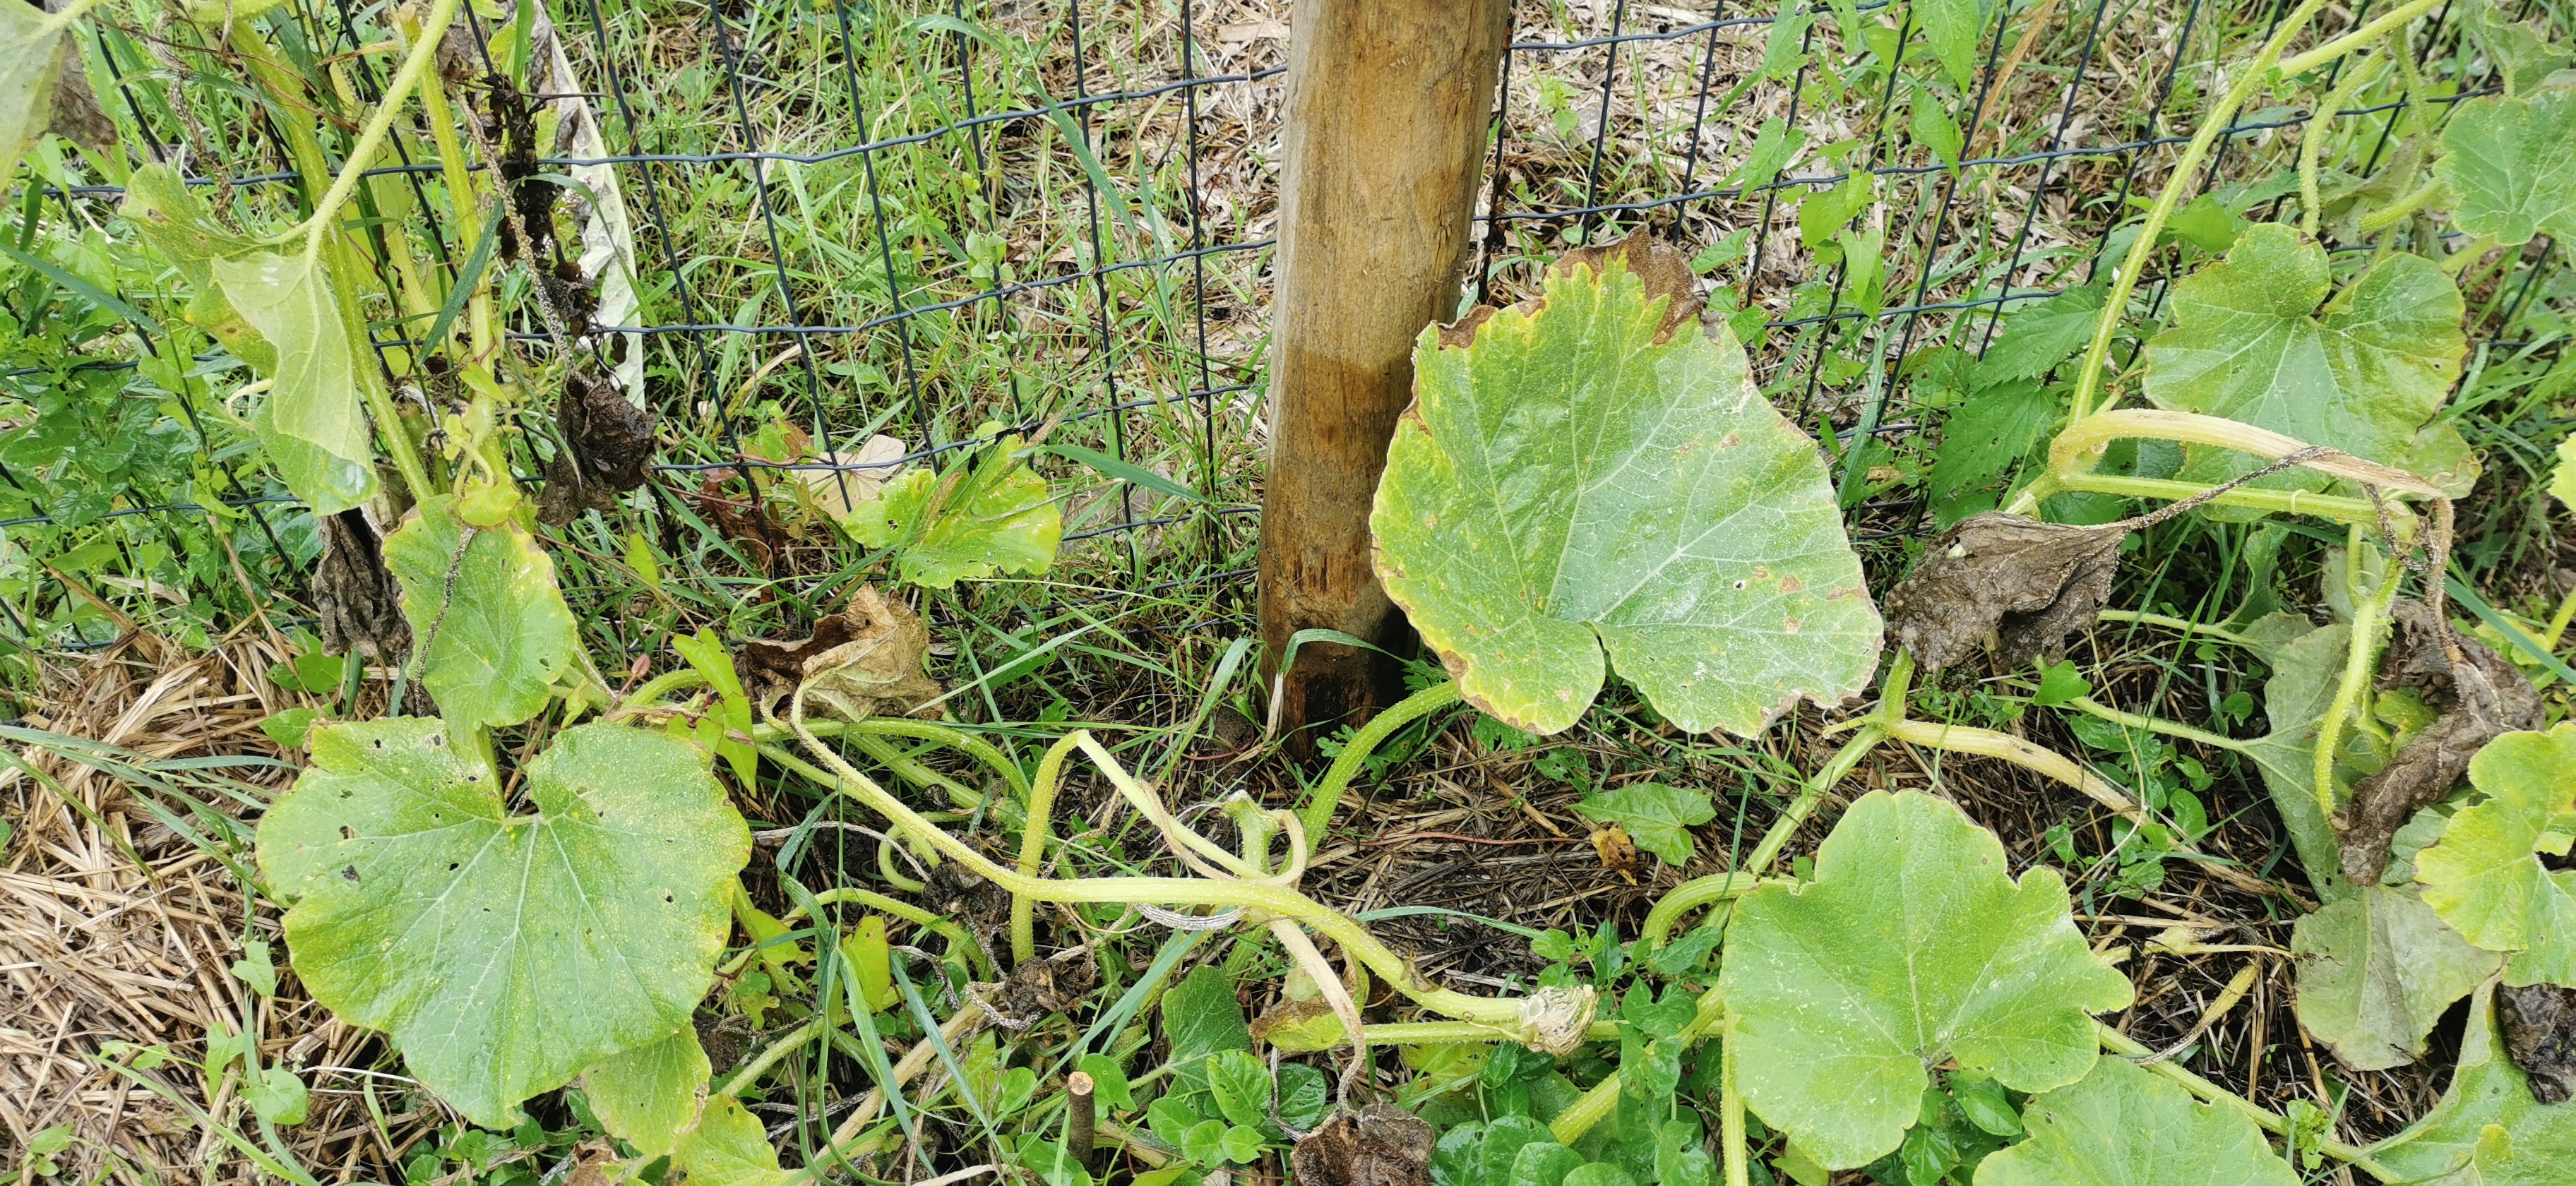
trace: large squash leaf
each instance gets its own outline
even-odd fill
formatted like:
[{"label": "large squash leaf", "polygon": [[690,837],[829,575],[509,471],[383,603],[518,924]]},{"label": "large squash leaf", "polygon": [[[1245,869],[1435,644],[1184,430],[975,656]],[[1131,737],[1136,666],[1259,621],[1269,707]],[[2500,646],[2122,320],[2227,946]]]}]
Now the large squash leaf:
[{"label": "large squash leaf", "polygon": [[1044,479],[1012,455],[1015,441],[1006,440],[973,466],[959,465],[942,474],[918,467],[887,482],[876,496],[851,508],[843,524],[859,542],[870,547],[902,546],[896,561],[898,573],[910,584],[946,589],[963,579],[983,579],[999,573],[1037,574],[1051,566],[1060,541],[1063,520]]},{"label": "large squash leaf", "polygon": [[2128,980],[2092,955],[2071,921],[2066,886],[2055,871],[2037,867],[2013,882],[2001,843],[1948,802],[1918,793],[1872,792],[1854,804],[1817,852],[1814,881],[1798,888],[1765,884],[1738,903],[1721,978],[1745,1102],[1828,1168],[1858,1167],[1898,1147],[1928,1085],[1927,1068],[1946,1060],[2019,1090],[2037,1093],[2076,1081],[2092,1066],[2098,1047],[2089,1014],[2123,1007],[2133,998]]},{"label": "large squash leaf", "polygon": [[2526,1075],[2506,1056],[2498,1030],[2491,984],[2475,993],[2452,1081],[2431,1113],[2405,1131],[2371,1149],[2372,1157],[2415,1186],[2566,1186],[2570,1166],[2576,1166],[2576,1103],[2542,1104],[2532,1096]]},{"label": "large squash leaf", "polygon": [[[2461,298],[2450,277],[2429,259],[2401,253],[2385,256],[2329,302],[2330,274],[2324,249],[2289,226],[2263,223],[2248,229],[2222,262],[2202,268],[2173,288],[2173,326],[2149,342],[2145,394],[2160,407],[2235,419],[2407,470],[2461,495],[2474,475],[2466,444],[2449,424],[2433,422],[2459,375],[2466,351]],[[2246,472],[2261,462],[2246,455],[2192,447],[2184,472],[2189,478],[2222,478]],[[2299,470],[2263,482],[2321,490],[2329,479]]]},{"label": "large squash leaf", "polygon": [[138,167],[128,181],[121,211],[142,238],[181,274],[193,290],[183,315],[187,322],[216,337],[228,351],[264,375],[277,373],[277,353],[247,322],[214,282],[212,266],[217,258],[246,256],[259,251],[255,242],[221,225],[208,206],[172,167],[158,162]]},{"label": "large squash leaf", "polygon": [[1504,310],[1479,327],[1467,347],[1443,346],[1438,328],[1426,330],[1416,350],[1416,404],[1398,424],[1371,517],[1379,576],[1475,705],[1521,729],[1552,734],[1573,724],[1594,699],[1612,665],[1667,719],[1687,730],[1751,734],[1803,697],[1831,704],[1858,691],[1874,668],[1882,631],[1815,444],[1764,402],[1731,335],[1684,332],[1656,341],[1666,309],[1614,255],[1606,277],[1580,266],[1556,270],[1538,313]]},{"label": "large squash leaf", "polygon": [[[2338,899],[2352,890],[2341,874],[2337,835],[2321,807],[2315,787],[2314,752],[2322,721],[2332,703],[2349,648],[2350,626],[2342,622],[2311,629],[2298,617],[2295,636],[2261,649],[2260,654],[2273,670],[2263,689],[2271,733],[2248,744],[2247,754],[2255,760],[2274,804],[2286,826],[2302,867],[2325,898]],[[2365,730],[2346,730],[2335,770],[2339,803],[2353,781],[2386,762],[2387,746]],[[2286,623],[2295,615],[2277,615]]]},{"label": "large squash leaf", "polygon": [[2506,982],[2519,985],[2541,982],[2576,985],[2576,871],[2552,871],[2539,859],[2543,851],[2564,855],[2570,838],[2552,830],[2553,821],[2576,808],[2576,722],[2567,722],[2547,732],[2510,732],[2489,743],[2470,763],[2470,782],[2488,797],[2456,813],[2437,842],[2416,855],[2416,874],[2427,904],[2470,942],[2488,951],[2511,952]]},{"label": "large squash leaf", "polygon": [[382,544],[385,561],[402,586],[401,606],[416,639],[424,647],[422,680],[449,719],[471,725],[506,726],[524,722],[546,706],[555,678],[576,661],[577,625],[557,586],[551,560],[515,520],[472,532],[456,517],[454,496],[441,494],[417,507]]},{"label": "large squash leaf", "polygon": [[2074,1182],[2090,1186],[2296,1186],[2302,1179],[2269,1146],[2262,1132],[2242,1113],[2197,1101],[2181,1087],[2116,1057],[2103,1056],[2080,1081],[2033,1098],[2021,1113],[2031,1139],[1989,1156],[1976,1170],[1976,1186],[2057,1186]]},{"label": "large squash leaf", "polygon": [[374,494],[376,479],[369,425],[358,386],[358,360],[326,269],[310,256],[257,252],[238,257],[213,259],[209,269],[218,288],[244,321],[274,350],[269,389],[251,419],[282,481],[319,514],[334,514],[353,508]]},{"label": "large squash leaf", "polygon": [[2506,246],[2521,245],[2540,232],[2560,237],[2576,234],[2576,156],[2568,147],[2576,137],[2576,95],[2564,90],[2545,90],[2523,97],[2490,96],[2462,102],[2440,136],[2446,153],[2435,165],[2436,175],[2447,183],[2455,199],[2454,223],[2468,234],[2492,236]]},{"label": "large squash leaf", "polygon": [[2308,957],[2298,964],[2296,1013],[2309,1032],[2329,1044],[2344,1063],[2357,1070],[2376,1070],[2408,1064],[2424,1053],[2426,1038],[2445,1009],[2502,968],[2502,958],[2472,946],[2425,905],[2411,888],[2373,885],[2298,920],[2290,947],[2294,955]]},{"label": "large squash leaf", "polygon": [[438,720],[393,718],[318,727],[309,742],[314,763],[270,810],[257,832],[257,861],[275,893],[291,904],[284,927],[295,969],[316,998],[346,1021],[389,1032],[415,1076],[479,1125],[509,1127],[523,1099],[558,1086],[611,1053],[659,1040],[685,1025],[708,988],[728,926],[727,889],[748,856],[750,836],[696,747],[662,734],[599,723],[569,728],[519,773],[534,815],[511,813],[491,771],[451,747]]}]

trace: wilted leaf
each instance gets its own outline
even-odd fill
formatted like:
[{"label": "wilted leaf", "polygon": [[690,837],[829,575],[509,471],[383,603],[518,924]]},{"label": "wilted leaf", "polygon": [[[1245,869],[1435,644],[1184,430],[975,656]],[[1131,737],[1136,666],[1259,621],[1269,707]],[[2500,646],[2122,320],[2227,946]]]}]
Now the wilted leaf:
[{"label": "wilted leaf", "polygon": [[1501,310],[1463,348],[1442,345],[1437,327],[1416,345],[1416,404],[1398,424],[1371,518],[1379,577],[1475,704],[1520,729],[1551,734],[1570,726],[1595,699],[1612,665],[1668,720],[1689,731],[1752,734],[1802,697],[1830,704],[1857,692],[1874,668],[1879,628],[1815,445],[1763,401],[1731,336],[1678,333],[1658,344],[1668,309],[1621,265],[1602,277],[1582,266],[1552,272],[1540,311]]},{"label": "wilted leaf", "polygon": [[449,719],[495,727],[519,724],[544,709],[556,679],[575,664],[579,645],[576,623],[558,588],[551,559],[515,521],[480,530],[467,527],[455,514],[455,495],[440,494],[417,506],[383,542],[384,560],[403,587],[402,608],[422,653],[422,680]]},{"label": "wilted leaf", "polygon": [[[2145,392],[2160,407],[2238,420],[2419,474],[2457,495],[2473,475],[2465,444],[2448,424],[2434,422],[2459,374],[2466,349],[2460,295],[2448,275],[2429,259],[2401,252],[2384,256],[2329,302],[2330,276],[2325,250],[2291,227],[2263,223],[2249,229],[2221,262],[2202,268],[2173,288],[2173,326],[2149,342]],[[2184,477],[2220,480],[2248,472],[2261,464],[2248,456],[2188,447]],[[2329,479],[2294,469],[2261,481],[2321,490]]]},{"label": "wilted leaf", "polygon": [[[2553,819],[2576,808],[2576,721],[2545,732],[2511,732],[2489,743],[2470,764],[2470,780],[2487,798],[2455,814],[2440,840],[2416,855],[2416,875],[2428,905],[2471,943],[2487,950],[2513,953],[2507,967],[2507,984],[2576,983],[2576,871],[2552,871],[2539,857]],[[2559,838],[2555,852],[2564,853],[2565,838]]]},{"label": "wilted leaf", "polygon": [[14,3],[0,7],[0,179],[12,172],[18,158],[44,134],[50,121],[56,86],[67,63],[77,58],[69,31],[40,35],[49,14],[32,4]]},{"label": "wilted leaf", "polygon": [[592,1110],[608,1133],[626,1140],[648,1158],[672,1153],[681,1133],[699,1113],[700,1091],[707,1086],[712,1067],[694,1029],[684,1025],[666,1037],[613,1054],[583,1071],[581,1081]]},{"label": "wilted leaf", "polygon": [[2242,1113],[2196,1100],[2180,1086],[2115,1057],[2104,1056],[2080,1081],[2032,1098],[2022,1115],[2031,1139],[1990,1155],[1976,1170],[1977,1186],[2298,1186],[2302,1178],[2270,1148],[2263,1133]]},{"label": "wilted leaf", "polygon": [[940,474],[922,467],[889,481],[875,499],[852,509],[843,524],[856,540],[870,547],[898,546],[897,570],[908,583],[944,589],[963,579],[982,579],[999,573],[1032,574],[1045,572],[1054,559],[1062,529],[1061,514],[1043,478],[1012,456],[1017,439],[1008,437],[971,466],[962,464]]},{"label": "wilted leaf", "polygon": [[564,525],[586,510],[613,511],[617,494],[643,486],[655,446],[656,416],[648,409],[637,405],[612,381],[575,371],[557,397],[558,452],[546,465],[538,506],[540,521],[552,526]]},{"label": "wilted leaf", "polygon": [[2526,1076],[2505,1057],[2497,1028],[2494,986],[2481,988],[2473,997],[2456,1071],[2433,1111],[2404,1132],[2369,1149],[2373,1158],[2398,1173],[2400,1180],[2420,1186],[2565,1186],[2567,1166],[2576,1163],[2576,1106],[2540,1104],[2532,1094]]},{"label": "wilted leaf", "polygon": [[1888,620],[1899,641],[1929,673],[1957,663],[1991,638],[1995,642],[1999,666],[2010,669],[2061,653],[2065,636],[2092,627],[2117,573],[2119,544],[2131,529],[2124,523],[2090,526],[2048,524],[2020,515],[1989,511],[1964,520],[1928,548],[1916,570],[1887,597]]},{"label": "wilted leaf", "polygon": [[908,454],[907,445],[898,438],[881,434],[872,435],[857,451],[849,453],[825,452],[812,460],[836,468],[796,472],[806,498],[814,507],[836,521],[848,519],[858,508],[877,498],[883,487],[897,474],[900,460]]},{"label": "wilted leaf", "polygon": [[1435,1141],[1432,1125],[1391,1105],[1377,1104],[1357,1112],[1340,1112],[1294,1146],[1291,1159],[1296,1181],[1302,1186],[1432,1186],[1429,1162]]},{"label": "wilted leaf", "polygon": [[743,678],[760,696],[806,684],[856,702],[855,706],[905,715],[944,692],[924,671],[930,635],[918,615],[900,600],[887,598],[872,586],[860,586],[843,612],[817,620],[812,637],[796,642],[744,639],[735,648]]},{"label": "wilted leaf", "polygon": [[252,328],[214,282],[212,266],[215,259],[247,255],[257,250],[256,243],[220,224],[205,203],[171,166],[157,162],[138,167],[129,179],[121,211],[147,244],[177,269],[194,291],[182,315],[188,323],[215,337],[229,352],[264,375],[276,373],[276,350]]},{"label": "wilted leaf", "polygon": [[[2344,876],[2358,886],[2379,882],[2396,832],[2421,809],[2444,798],[2468,770],[2475,755],[2494,738],[2509,731],[2538,729],[2546,721],[2544,704],[2526,677],[2494,649],[2435,618],[2428,604],[2402,598],[2392,606],[2393,640],[2381,663],[2381,687],[2397,685],[2421,688],[2427,703],[2442,710],[2440,716],[2406,741],[2383,768],[2360,780],[2336,820]],[[2444,646],[2445,637],[2461,656],[2455,669]]]},{"label": "wilted leaf", "polygon": [[240,257],[218,257],[209,262],[212,279],[233,308],[274,352],[274,366],[267,374],[271,385],[251,420],[283,482],[319,514],[339,513],[371,498],[377,486],[370,431],[359,388],[358,359],[325,267],[313,257],[260,252]]},{"label": "wilted leaf", "polygon": [[1853,804],[1817,853],[1814,881],[1799,887],[1763,885],[1739,901],[1721,977],[1746,1103],[1829,1168],[1858,1167],[1898,1147],[1929,1082],[1926,1068],[1947,1059],[2017,1090],[2038,1092],[2073,1082],[2089,1069],[2098,1050],[2089,1013],[2121,1008],[2133,997],[2128,980],[2093,956],[2072,924],[2065,885],[2054,870],[2036,867],[2014,883],[2000,842],[1945,801],[1917,793],[1872,792]]},{"label": "wilted leaf", "polygon": [[2576,1092],[2576,988],[2550,984],[2499,987],[2497,997],[2499,1020],[2509,1058],[2527,1075],[2533,1096],[2542,1103],[2565,1105]]},{"label": "wilted leaf", "polygon": [[400,590],[383,557],[380,538],[363,510],[354,509],[334,515],[316,515],[324,548],[311,582],[320,635],[326,648],[335,653],[390,659],[404,654],[412,637],[399,609]]},{"label": "wilted leaf", "polygon": [[2465,233],[2494,237],[2502,246],[2522,245],[2539,232],[2561,237],[2576,233],[2576,154],[2568,151],[2569,142],[2576,139],[2576,95],[2562,90],[2548,90],[2521,97],[2491,96],[2463,101],[2440,134],[2446,152],[2435,164],[2436,175],[2447,183],[2455,200],[2453,221]]},{"label": "wilted leaf", "polygon": [[2450,1005],[2502,968],[2500,956],[2474,948],[2435,915],[2410,887],[2394,888],[2371,884],[2298,920],[2290,947],[2295,956],[2308,957],[2298,964],[2296,1009],[2300,1022],[2354,1070],[2377,1070],[2409,1064],[2424,1053],[2426,1036]]},{"label": "wilted leaf", "polygon": [[521,789],[538,814],[511,814],[492,772],[452,748],[436,720],[392,718],[316,729],[312,764],[260,823],[258,865],[289,908],[284,927],[295,969],[315,998],[352,1024],[388,1031],[416,1077],[478,1124],[502,1129],[514,1123],[521,1100],[558,1086],[610,1054],[660,1039],[686,1024],[712,982],[712,966],[727,933],[726,892],[749,852],[749,836],[695,747],[660,734],[605,724],[576,725],[520,770]]},{"label": "wilted leaf", "polygon": [[1645,782],[1609,790],[1585,797],[1574,810],[1596,821],[1621,825],[1635,844],[1677,867],[1689,862],[1695,850],[1689,828],[1715,819],[1715,808],[1708,792]]}]

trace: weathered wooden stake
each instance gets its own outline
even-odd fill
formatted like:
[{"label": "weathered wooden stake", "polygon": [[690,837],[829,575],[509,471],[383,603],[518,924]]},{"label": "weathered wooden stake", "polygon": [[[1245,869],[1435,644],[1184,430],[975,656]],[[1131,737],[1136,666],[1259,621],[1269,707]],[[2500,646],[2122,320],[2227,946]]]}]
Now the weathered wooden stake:
[{"label": "weathered wooden stake", "polygon": [[1296,755],[1312,755],[1316,727],[1352,720],[1401,691],[1393,664],[1361,648],[1325,643],[1301,645],[1286,672],[1275,670],[1294,633],[1324,627],[1392,647],[1409,643],[1409,630],[1372,574],[1367,517],[1396,420],[1411,399],[1411,350],[1425,325],[1454,316],[1499,63],[1508,36],[1510,0],[1295,0],[1288,64],[1284,175],[1270,359],[1271,444],[1262,514],[1260,617],[1277,724]]}]

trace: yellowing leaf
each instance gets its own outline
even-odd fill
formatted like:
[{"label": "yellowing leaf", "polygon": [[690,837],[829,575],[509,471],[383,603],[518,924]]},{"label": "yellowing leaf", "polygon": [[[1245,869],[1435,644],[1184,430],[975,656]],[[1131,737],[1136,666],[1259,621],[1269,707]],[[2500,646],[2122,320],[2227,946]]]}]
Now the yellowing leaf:
[{"label": "yellowing leaf", "polygon": [[2262,1132],[2243,1113],[2193,1099],[2182,1087],[2116,1057],[2105,1056],[2077,1083],[2038,1095],[2022,1111],[2031,1139],[1989,1156],[1976,1170],[1976,1186],[2298,1186],[2300,1175],[2271,1150]]},{"label": "yellowing leaf", "polygon": [[[2202,268],[2173,289],[2173,327],[2149,342],[2145,393],[2157,406],[2239,420],[2416,473],[2460,495],[2475,474],[2465,443],[2450,425],[2435,420],[2460,372],[2466,350],[2460,295],[2448,275],[2430,260],[2404,253],[2387,254],[2329,302],[2330,276],[2325,250],[2290,226],[2263,224],[2249,228],[2222,262]],[[2259,461],[2245,455],[2193,447],[2185,478],[2224,479],[2257,467]],[[2328,479],[2300,471],[2263,482],[2321,490]]]},{"label": "yellowing leaf", "polygon": [[880,434],[873,436],[853,453],[821,453],[811,460],[837,468],[796,471],[804,497],[819,511],[837,521],[847,520],[859,507],[878,497],[879,492],[897,473],[898,460],[907,454],[906,444],[898,438]]},{"label": "yellowing leaf", "polygon": [[1708,792],[1644,782],[1588,796],[1575,806],[1577,812],[1596,821],[1622,825],[1635,844],[1675,867],[1688,863],[1696,849],[1688,828],[1710,822],[1715,816],[1715,808]]},{"label": "yellowing leaf", "polygon": [[2501,958],[2471,946],[2424,904],[2411,889],[2373,885],[2298,920],[2290,947],[2294,955],[2308,957],[2298,964],[2296,1010],[2301,1023],[2355,1070],[2374,1070],[2406,1065],[2424,1053],[2426,1036],[2449,1006],[2501,969]]},{"label": "yellowing leaf", "polygon": [[225,299],[274,351],[269,390],[251,419],[283,481],[318,514],[334,514],[353,508],[373,495],[377,484],[369,428],[358,385],[358,359],[324,266],[306,256],[261,252],[238,258],[215,258],[211,263],[211,275]]},{"label": "yellowing leaf", "polygon": [[2446,154],[2435,163],[2435,174],[2448,184],[2455,200],[2454,222],[2468,234],[2491,236],[2506,247],[2525,243],[2538,232],[2561,237],[2576,233],[2576,154],[2568,150],[2576,136],[2576,96],[2562,90],[2548,90],[2522,97],[2490,96],[2462,102],[2440,135]]},{"label": "yellowing leaf", "polygon": [[875,499],[853,508],[843,523],[855,539],[870,547],[900,546],[896,569],[909,584],[948,589],[961,579],[982,579],[999,573],[1040,574],[1052,564],[1061,535],[1063,520],[1044,479],[1011,456],[1013,442],[1006,440],[973,465],[959,465],[944,473],[916,468],[889,482]]},{"label": "yellowing leaf", "polygon": [[1739,901],[1720,978],[1745,1101],[1763,1119],[1829,1168],[1859,1167],[1899,1147],[1929,1083],[1927,1068],[1947,1060],[2020,1091],[2040,1092],[2076,1081],[2092,1067],[2098,1047],[2089,1014],[2120,1008],[2133,998],[2128,979],[2093,956],[2072,923],[2065,884],[2053,869],[2034,868],[2014,883],[2000,842],[1947,802],[1923,794],[1874,792],[1855,802],[1817,852],[1814,880],[1802,886],[1762,885]]},{"label": "yellowing leaf", "polygon": [[506,726],[523,722],[544,708],[556,678],[576,662],[577,626],[557,586],[551,560],[515,520],[490,528],[468,530],[456,515],[453,495],[437,495],[413,510],[383,542],[384,561],[402,586],[401,607],[423,652],[421,679],[450,719],[477,725]]},{"label": "yellowing leaf", "polygon": [[1689,731],[1750,735],[1803,698],[1831,704],[1857,692],[1874,669],[1882,630],[1814,443],[1770,407],[1750,380],[1743,351],[1722,329],[1716,340],[1686,329],[1655,340],[1668,310],[1614,254],[1606,278],[1578,265],[1553,272],[1539,312],[1499,311],[1461,349],[1427,329],[1416,348],[1416,405],[1398,424],[1371,517],[1377,573],[1474,704],[1522,730],[1551,734],[1571,726],[1594,700],[1613,666],[1664,718]]},{"label": "yellowing leaf", "polygon": [[66,65],[76,54],[68,31],[39,35],[49,14],[32,4],[14,3],[0,7],[0,178],[7,178],[18,158],[44,134],[49,122],[57,83]]},{"label": "yellowing leaf", "polygon": [[792,1177],[780,1168],[776,1152],[760,1122],[730,1095],[710,1098],[696,1127],[680,1137],[672,1163],[686,1174],[685,1186],[781,1186]]},{"label": "yellowing leaf", "polygon": [[2576,511],[2576,434],[2560,443],[2557,449],[2557,460],[2548,490],[2567,510]]},{"label": "yellowing leaf", "polygon": [[2554,818],[2576,808],[2576,721],[2543,732],[2510,732],[2489,743],[2470,763],[2470,780],[2487,798],[2455,814],[2438,842],[2416,854],[2416,874],[2427,904],[2471,943],[2486,950],[2513,953],[2505,981],[2517,985],[2545,982],[2576,985],[2576,872],[2552,872],[2538,856]]},{"label": "yellowing leaf", "polygon": [[628,1142],[648,1158],[673,1152],[681,1132],[699,1112],[699,1094],[708,1084],[712,1067],[694,1029],[685,1025],[664,1038],[613,1054],[582,1073],[582,1081],[591,1109],[608,1132]]},{"label": "yellowing leaf", "polygon": [[598,723],[569,728],[519,773],[533,815],[511,813],[492,771],[450,746],[438,720],[391,718],[315,729],[310,767],[267,813],[257,833],[257,864],[289,908],[284,929],[296,972],[313,996],[347,1022],[388,1032],[414,1075],[478,1125],[503,1129],[515,1123],[521,1100],[561,1085],[609,1055],[667,1037],[687,1023],[710,984],[727,929],[726,894],[749,852],[749,834],[695,747],[651,732]]}]

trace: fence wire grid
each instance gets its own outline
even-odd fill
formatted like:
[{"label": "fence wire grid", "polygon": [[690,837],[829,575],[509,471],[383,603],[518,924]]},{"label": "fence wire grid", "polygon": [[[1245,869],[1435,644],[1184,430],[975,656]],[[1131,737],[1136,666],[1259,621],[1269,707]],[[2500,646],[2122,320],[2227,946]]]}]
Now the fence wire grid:
[{"label": "fence wire grid", "polygon": [[[632,505],[667,521],[766,466],[833,480],[1037,430],[1155,472],[1160,487],[1062,464],[1069,562],[1115,579],[1158,549],[1195,549],[1213,579],[1239,580],[1257,530],[1267,321],[1289,12],[1284,0],[958,0],[866,5],[818,0],[555,0],[543,6],[577,89],[524,97],[554,134],[536,169],[565,188],[566,238],[601,269],[592,225],[614,210],[604,266],[634,298],[570,344],[593,369],[629,376],[663,420],[662,478]],[[1983,3],[1972,71],[1929,50],[1910,0],[1826,6],[1565,1],[1519,4],[1494,114],[1461,302],[1518,300],[1562,249],[1650,230],[1691,253],[1719,316],[1733,312],[1767,392],[1836,453],[1875,464],[1937,431],[1949,401],[1932,352],[1975,357],[2011,307],[2091,282],[2155,189],[2226,73],[2291,7],[2285,0],[2025,0]],[[114,591],[74,586],[85,568],[160,542],[183,556],[223,531],[247,592],[288,603],[319,550],[311,515],[218,438],[224,398],[249,372],[148,313],[156,278],[84,263],[61,250],[9,299],[22,325],[36,300],[79,297],[119,328],[67,366],[6,372],[30,404],[67,373],[116,371],[124,396],[174,402],[195,438],[194,477],[176,488],[81,492],[77,514],[49,506],[42,474],[0,465],[11,587],[0,627],[29,649],[95,647],[115,637]],[[276,130],[229,79],[240,61],[213,33],[114,7],[84,51],[94,85],[123,130],[239,217],[290,216],[301,193]],[[2412,42],[2416,70],[2363,87],[2355,104],[2325,114],[2255,100],[2192,183],[2225,219],[2295,213],[2300,139],[2327,134],[2329,178],[2348,192],[2403,159],[2409,113],[2494,90],[2448,6]],[[480,214],[457,211],[416,117],[372,175],[378,227],[453,284],[488,248]],[[385,8],[295,0],[270,20],[292,57],[333,73],[351,111],[363,112],[393,67]],[[2569,295],[2555,244],[2541,239],[2510,263],[2477,310],[2481,357],[2555,350],[2555,305]],[[64,156],[51,179],[10,197],[19,254],[43,258],[47,240],[122,236],[116,188]],[[1901,486],[1862,515],[1856,536],[1883,541],[1930,530],[1937,510]],[[470,4],[459,25],[485,70],[545,45]],[[1860,176],[1872,192],[1845,234],[1816,241],[1799,215]],[[417,346],[389,281],[368,299],[380,354]],[[509,332],[539,357],[563,346],[540,321],[518,276]],[[876,432],[901,440],[901,458],[850,460]],[[779,460],[772,443],[791,426],[811,441],[806,457]],[[593,517],[566,532],[612,551],[616,535]],[[2538,310],[2547,333],[2494,340]],[[329,111],[321,134],[348,140],[349,111]],[[2319,35],[2369,19],[2367,0]],[[2158,277],[2188,249],[2158,247]],[[597,140],[576,147],[585,105]]]}]

